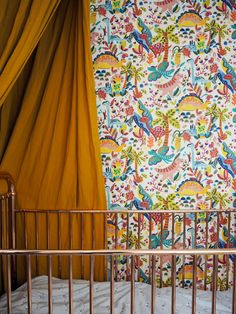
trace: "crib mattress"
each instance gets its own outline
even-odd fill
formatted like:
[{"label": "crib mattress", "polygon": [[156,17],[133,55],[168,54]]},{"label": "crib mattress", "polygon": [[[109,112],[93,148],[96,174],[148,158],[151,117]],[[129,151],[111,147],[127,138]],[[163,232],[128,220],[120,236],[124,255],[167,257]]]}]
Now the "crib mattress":
[{"label": "crib mattress", "polygon": [[[33,313],[38,314],[48,313],[47,276],[40,276],[32,279],[32,299]],[[60,314],[68,313],[69,304],[68,301],[68,281],[55,278],[53,278],[53,313]],[[89,282],[82,280],[73,280],[73,299],[74,313],[89,313]],[[94,283],[94,313],[99,314],[106,314],[110,313],[110,282]],[[120,314],[130,314],[130,282],[119,282],[115,284],[115,313]],[[143,283],[135,283],[135,313],[140,314],[150,313],[151,303],[150,299],[151,293],[151,289],[150,285]],[[12,293],[13,311],[14,314],[23,314],[27,313],[27,284],[24,284]],[[161,314],[166,314],[171,313],[171,288],[157,289],[156,308],[156,313]],[[191,314],[191,289],[176,288],[177,310],[177,314]],[[197,290],[197,314],[211,314],[211,292]],[[222,314],[231,313],[232,295],[232,291],[217,292],[217,313]],[[0,298],[0,314],[7,313],[6,294]]]}]

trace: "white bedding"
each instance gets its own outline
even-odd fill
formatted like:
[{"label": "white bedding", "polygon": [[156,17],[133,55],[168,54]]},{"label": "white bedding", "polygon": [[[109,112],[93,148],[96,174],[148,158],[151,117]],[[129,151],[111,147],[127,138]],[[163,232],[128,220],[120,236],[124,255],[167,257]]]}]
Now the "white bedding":
[{"label": "white bedding", "polygon": [[[39,314],[48,313],[47,276],[40,276],[32,280],[32,292],[33,314]],[[57,314],[68,313],[68,281],[59,279],[53,278],[53,313]],[[89,313],[89,282],[82,280],[73,280],[73,287],[74,313]],[[99,314],[109,314],[110,290],[110,282],[94,283],[94,313]],[[130,314],[130,282],[120,282],[115,284],[115,314]],[[150,285],[143,283],[135,283],[135,313],[140,314],[146,314],[150,313],[151,302],[150,301],[151,289]],[[23,314],[27,313],[27,285],[25,284],[12,293],[13,311],[14,314]],[[171,288],[157,289],[156,308],[156,313],[161,314],[166,314],[171,313]],[[191,289],[176,288],[177,298],[177,314],[191,314]],[[232,295],[232,290],[222,292],[217,292],[217,313],[222,314],[231,313]],[[197,314],[211,314],[211,292],[197,290]],[[6,300],[6,294],[0,298],[0,314],[7,313]]]}]

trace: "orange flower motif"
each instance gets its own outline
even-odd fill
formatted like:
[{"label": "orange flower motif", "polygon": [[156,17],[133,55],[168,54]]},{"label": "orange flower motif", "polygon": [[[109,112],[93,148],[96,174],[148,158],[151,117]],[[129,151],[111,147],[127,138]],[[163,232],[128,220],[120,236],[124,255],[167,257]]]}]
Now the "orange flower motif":
[{"label": "orange flower motif", "polygon": [[232,104],[236,105],[236,94],[235,94],[233,95],[232,96]]},{"label": "orange flower motif", "polygon": [[210,151],[210,154],[211,158],[214,158],[218,156],[218,151],[215,147],[214,149]]},{"label": "orange flower motif", "polygon": [[231,12],[231,17],[230,18],[232,22],[235,22],[236,20],[236,12]]},{"label": "orange flower motif", "polygon": [[234,190],[235,192],[236,190],[236,179],[233,179],[232,183],[232,187]]},{"label": "orange flower motif", "polygon": [[131,200],[133,200],[134,197],[134,193],[131,191],[129,191],[126,195],[126,201]]},{"label": "orange flower motif", "polygon": [[133,107],[129,106],[126,110],[126,115],[133,115],[134,111]]}]

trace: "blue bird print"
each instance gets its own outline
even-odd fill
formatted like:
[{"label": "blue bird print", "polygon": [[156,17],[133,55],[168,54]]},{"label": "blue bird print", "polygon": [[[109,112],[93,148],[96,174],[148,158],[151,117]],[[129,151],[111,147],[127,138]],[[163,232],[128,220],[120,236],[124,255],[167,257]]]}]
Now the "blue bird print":
[{"label": "blue bird print", "polygon": [[227,159],[225,158],[221,155],[220,154],[217,158],[217,161],[223,169],[227,171],[234,179],[235,175],[232,169],[230,164],[227,163]]},{"label": "blue bird print", "polygon": [[139,107],[138,107],[140,111],[141,115],[141,117],[139,114],[135,113],[133,117],[135,123],[149,136],[153,126],[152,124],[153,120],[152,116],[150,112],[143,103],[139,100],[138,103]]},{"label": "blue bird print", "polygon": [[231,166],[232,171],[233,171],[235,175],[236,173],[236,157],[235,153],[231,150],[225,142],[223,142],[223,150],[226,156],[226,158],[225,163]]}]

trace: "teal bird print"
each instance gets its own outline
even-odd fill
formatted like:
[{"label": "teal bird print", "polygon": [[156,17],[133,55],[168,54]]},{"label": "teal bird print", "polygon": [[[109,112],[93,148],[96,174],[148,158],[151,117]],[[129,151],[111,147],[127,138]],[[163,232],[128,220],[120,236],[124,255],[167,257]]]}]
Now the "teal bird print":
[{"label": "teal bird print", "polygon": [[167,247],[167,248],[171,247],[172,243],[172,240],[171,239],[167,239],[168,233],[163,233],[163,237],[162,241],[161,241],[161,237],[159,233],[159,235],[153,234],[151,236],[151,248],[154,249],[161,246],[161,242],[162,242],[163,246]]},{"label": "teal bird print", "polygon": [[148,162],[149,165],[155,165],[163,161],[167,163],[171,163],[174,157],[174,154],[167,155],[168,151],[169,151],[169,147],[167,146],[163,146],[156,152],[155,150],[151,150],[149,153],[152,157],[151,156]]},{"label": "teal bird print", "polygon": [[151,81],[155,81],[160,78],[163,77],[167,79],[172,77],[174,72],[174,69],[172,69],[167,71],[169,64],[169,63],[164,61],[160,64],[159,64],[157,68],[153,66],[152,67],[148,67],[148,70],[151,71],[151,72],[148,77],[148,80]]}]

